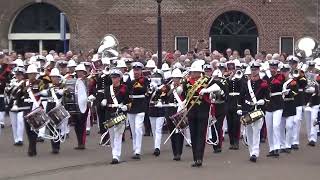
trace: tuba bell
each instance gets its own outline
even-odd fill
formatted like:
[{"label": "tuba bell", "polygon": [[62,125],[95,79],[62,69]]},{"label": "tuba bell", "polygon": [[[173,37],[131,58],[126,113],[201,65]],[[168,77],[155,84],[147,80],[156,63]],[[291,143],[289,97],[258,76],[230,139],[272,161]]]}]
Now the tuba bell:
[{"label": "tuba bell", "polygon": [[317,40],[311,37],[307,36],[302,38],[301,38],[296,42],[295,47],[295,54],[304,61],[308,60],[315,57],[319,56],[319,44]]},{"label": "tuba bell", "polygon": [[100,45],[98,49],[98,53],[101,59],[105,59],[106,58],[110,60],[111,61],[117,59],[118,59],[119,55],[119,43],[115,36],[111,34],[106,34],[100,43]]}]

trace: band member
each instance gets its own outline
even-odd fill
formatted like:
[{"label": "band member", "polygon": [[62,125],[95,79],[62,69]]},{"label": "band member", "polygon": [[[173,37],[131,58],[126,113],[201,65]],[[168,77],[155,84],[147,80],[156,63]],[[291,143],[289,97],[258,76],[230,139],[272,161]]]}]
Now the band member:
[{"label": "band member", "polygon": [[135,159],[139,160],[140,159],[141,149],[143,130],[143,125],[145,113],[145,111],[147,108],[147,103],[145,99],[146,98],[145,93],[146,95],[149,84],[147,78],[143,77],[142,74],[143,64],[139,62],[133,62],[132,65],[134,75],[134,79],[129,78],[128,82],[127,83],[129,94],[129,99],[130,107],[128,111],[128,117],[131,130],[132,134],[133,144],[133,150],[134,154],[132,158]]},{"label": "band member", "polygon": [[307,130],[308,145],[314,147],[317,141],[317,130],[315,125],[314,127],[314,123],[318,120],[317,119],[319,108],[319,96],[318,98],[319,92],[319,85],[316,80],[316,76],[317,76],[315,67],[315,63],[316,62],[312,61],[307,62],[308,68],[306,72],[306,77],[308,80],[308,84],[307,84],[305,92],[306,92],[305,96],[306,100],[305,99],[306,104],[305,111],[306,126]]},{"label": "band member", "polygon": [[[38,79],[42,82],[41,87],[39,87],[41,97],[40,98],[43,109],[46,109],[48,102],[48,93],[49,85],[51,82],[51,80],[49,76],[50,72],[47,66],[42,68],[38,68],[38,72],[40,69],[40,76]],[[44,128],[39,129],[39,132],[37,141],[40,142],[44,142],[44,136],[46,131],[46,127],[42,127]],[[38,56],[39,60],[40,61],[42,65],[42,62],[44,57],[40,56],[39,57]]]},{"label": "band member", "polygon": [[219,69],[218,69],[213,72],[213,78],[215,83],[221,88],[221,92],[220,94],[216,94],[213,101],[214,101],[215,109],[215,116],[216,120],[215,127],[217,131],[215,134],[215,130],[213,126],[211,128],[212,138],[213,142],[217,141],[218,139],[218,144],[213,144],[214,153],[220,153],[222,150],[222,145],[224,132],[223,131],[223,126],[224,120],[226,116],[226,112],[227,107],[226,100],[226,96],[228,93],[228,86],[227,82],[225,78],[223,78],[222,73]]},{"label": "band member", "polygon": [[280,144],[280,126],[282,115],[284,103],[282,95],[282,91],[283,85],[285,79],[283,75],[279,73],[278,72],[278,67],[279,61],[275,60],[269,61],[269,65],[271,74],[271,78],[268,79],[269,88],[270,92],[270,98],[269,98],[267,103],[266,104],[266,112],[265,121],[266,119],[267,132],[269,147],[269,153],[266,157],[277,157],[279,156]]},{"label": "band member", "polygon": [[163,78],[160,70],[159,72],[155,72],[150,79],[151,79],[150,88],[151,94],[149,108],[149,116],[154,142],[154,153],[152,153],[156,156],[160,156],[160,149],[162,134],[162,130],[165,118],[164,117],[165,112],[163,107],[161,107],[162,105],[163,99],[167,92],[167,87],[163,86],[159,89],[160,86],[163,82]]},{"label": "band member", "polygon": [[4,128],[5,121],[4,123],[5,117],[5,99],[4,94],[5,88],[7,83],[9,83],[9,78],[11,71],[11,70],[8,64],[9,57],[5,57],[5,55],[3,54],[1,55],[0,56],[0,128]]},{"label": "band member", "polygon": [[[29,107],[29,111],[25,111],[24,115],[27,115],[27,113],[32,111],[40,106],[40,86],[44,83],[37,79],[37,76],[39,73],[37,69],[37,66],[33,64],[30,65],[29,65],[26,73],[28,77],[28,79],[25,84],[24,93],[23,91],[24,97],[24,102],[26,102],[28,107]],[[29,142],[28,155],[31,156],[36,156],[37,154],[36,145],[38,136],[36,132],[32,130],[30,125],[25,121],[25,127],[27,134],[27,135]]]},{"label": "band member", "polygon": [[30,109],[29,108],[29,107],[25,108],[24,106],[23,108],[23,89],[25,81],[24,82],[25,69],[20,67],[18,67],[14,69],[14,79],[11,80],[10,86],[7,90],[7,94],[10,95],[8,106],[9,111],[10,110],[9,114],[11,121],[13,135],[14,141],[14,145],[18,146],[22,146],[23,144],[24,128],[24,117],[23,119],[24,112],[22,111]]},{"label": "band member", "polygon": [[[62,103],[62,99],[64,92],[63,87],[61,83],[61,77],[62,77],[58,69],[59,68],[55,68],[51,70],[50,77],[52,84],[50,84],[50,86],[48,90],[48,97],[51,97],[48,99],[48,103],[46,107],[46,112],[48,112],[54,108],[58,106]],[[52,152],[54,154],[58,154],[60,150],[60,140],[58,139],[53,139],[51,140]],[[59,131],[59,133],[62,135],[66,135],[67,124],[68,122],[67,121],[63,123],[58,127],[55,128]],[[50,132],[51,134],[49,135],[52,135],[52,132]]]},{"label": "band member", "polygon": [[[183,89],[182,82],[183,75],[179,69],[174,69],[172,72],[172,82],[170,85],[170,90],[167,94],[165,98],[165,103],[168,104],[170,103],[177,104],[177,106],[170,107],[166,109],[166,117],[169,130],[171,133],[175,128],[176,126],[174,122],[171,121],[168,117],[169,117],[175,114],[182,109],[183,105],[182,93]],[[170,137],[171,139],[171,145],[174,157],[173,160],[178,161],[180,161],[183,150],[183,145],[184,139],[183,132],[176,132]]]},{"label": "band member", "polygon": [[[105,73],[108,73],[104,71],[100,71],[96,76],[96,102],[100,102],[104,99],[104,93],[107,87],[111,85],[112,83],[109,73],[107,74]],[[97,111],[98,119],[100,134],[104,134],[106,131],[105,127],[103,126],[103,122],[106,120],[105,117],[107,113],[106,114],[105,108],[101,106],[101,103],[97,103],[96,105]]]},{"label": "band member", "polygon": [[192,145],[193,157],[194,162],[191,167],[201,167],[202,165],[203,158],[206,139],[206,134],[208,122],[210,106],[211,105],[211,101],[209,97],[209,93],[220,91],[219,85],[213,84],[214,85],[209,84],[209,78],[205,76],[201,77],[203,72],[202,65],[196,61],[191,65],[190,72],[190,77],[188,81],[184,85],[183,91],[186,102],[187,110],[188,108],[187,116],[190,129]]},{"label": "band member", "polygon": [[[105,98],[102,102],[102,106],[106,106],[106,119],[109,120],[112,118],[116,117],[120,112],[125,113],[126,113],[128,109],[129,95],[127,87],[124,83],[121,82],[122,76],[122,74],[120,70],[116,69],[112,69],[110,73],[110,76],[112,81],[112,85],[106,87],[105,92]],[[121,154],[122,138],[125,128],[125,123],[124,121],[119,124],[114,126],[110,129],[109,130],[111,142],[112,152],[112,159],[113,157],[111,164],[118,164],[120,161]]]},{"label": "band member", "polygon": [[229,93],[227,97],[227,105],[228,109],[226,117],[227,119],[228,129],[228,133],[230,141],[230,145],[229,149],[233,150],[237,150],[239,149],[240,129],[240,118],[236,111],[240,109],[239,101],[239,97],[243,84],[242,74],[241,70],[236,70],[235,65],[236,64],[232,62],[228,62],[230,63],[227,63],[227,68],[229,72],[229,77],[227,78],[228,88]]},{"label": "band member", "polygon": [[[260,63],[256,62],[253,62],[250,67],[251,72],[246,83],[245,84],[240,94],[241,100],[241,105],[242,109],[238,114],[245,115],[258,109],[263,109],[265,102],[266,97],[269,95],[268,85],[267,81],[260,79],[259,73]],[[248,145],[249,153],[251,162],[256,162],[260,152],[260,131],[263,125],[263,118],[260,119],[246,126],[245,127],[245,133]]]},{"label": "band member", "polygon": [[71,75],[75,76],[75,67],[77,66],[76,62],[72,59],[70,61],[69,59],[67,66],[68,70],[68,74]]},{"label": "band member", "polygon": [[[71,117],[75,123],[75,132],[77,137],[78,145],[78,146],[74,148],[77,150],[83,150],[85,149],[86,137],[86,124],[88,112],[88,110],[87,109],[85,113],[78,112],[78,113],[71,114]],[[76,70],[76,75],[79,81],[80,80],[85,81],[86,79],[87,71],[84,65],[85,64],[80,64],[76,67],[75,72]]]},{"label": "band member", "polygon": [[295,98],[293,98],[297,95],[298,91],[298,87],[297,83],[294,79],[290,77],[290,73],[291,67],[287,64],[283,64],[283,68],[282,66],[281,71],[285,78],[285,82],[283,85],[284,101],[284,105],[281,122],[280,127],[280,146],[281,150],[280,152],[286,153],[290,153],[291,151],[291,147],[293,144],[293,126],[296,113],[296,107]]},{"label": "band member", "polygon": [[298,57],[289,56],[288,59],[292,70],[291,71],[294,79],[297,83],[298,87],[298,92],[296,96],[294,96],[296,105],[296,115],[294,119],[293,128],[293,142],[292,149],[296,150],[299,149],[299,140],[301,123],[303,118],[303,110],[305,103],[305,93],[304,91],[307,84],[307,80],[303,71],[299,69],[298,65],[299,61]]}]

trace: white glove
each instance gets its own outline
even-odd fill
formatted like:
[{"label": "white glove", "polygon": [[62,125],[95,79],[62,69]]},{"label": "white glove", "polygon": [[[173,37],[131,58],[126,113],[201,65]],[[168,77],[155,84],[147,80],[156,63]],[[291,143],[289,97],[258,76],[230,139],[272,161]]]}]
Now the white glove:
[{"label": "white glove", "polygon": [[213,85],[207,88],[202,89],[199,94],[202,95],[206,93],[212,93],[220,91],[221,89],[217,84],[213,84]]},{"label": "white glove", "polygon": [[128,109],[126,105],[121,105],[120,107],[121,111],[125,112],[125,111],[129,110]]},{"label": "white glove", "polygon": [[288,95],[290,91],[290,89],[287,89],[281,92],[285,95]]},{"label": "white glove", "polygon": [[265,103],[266,102],[262,99],[258,100],[256,104],[260,106],[264,105]]},{"label": "white glove", "polygon": [[96,99],[95,96],[91,95],[88,97],[88,101],[92,102]]},{"label": "white glove", "polygon": [[220,94],[222,97],[225,93],[223,90],[221,90]]},{"label": "white glove", "polygon": [[62,89],[58,89],[54,91],[56,92],[54,93],[60,94],[58,95],[63,95],[64,94],[64,90]]},{"label": "white glove", "polygon": [[101,103],[101,106],[106,106],[107,104],[107,99],[103,99]]},{"label": "white glove", "polygon": [[242,115],[243,111],[242,113],[242,110],[237,110],[237,114],[240,115]]},{"label": "white glove", "polygon": [[161,107],[162,106],[162,102],[159,101],[156,105],[156,106]]},{"label": "white glove", "polygon": [[309,87],[304,91],[307,93],[314,93],[315,91],[315,87]]},{"label": "white glove", "polygon": [[150,83],[150,88],[153,90],[157,88],[157,84],[153,82]]},{"label": "white glove", "polygon": [[28,99],[24,99],[24,102],[29,103],[33,102],[32,101],[29,97]]}]

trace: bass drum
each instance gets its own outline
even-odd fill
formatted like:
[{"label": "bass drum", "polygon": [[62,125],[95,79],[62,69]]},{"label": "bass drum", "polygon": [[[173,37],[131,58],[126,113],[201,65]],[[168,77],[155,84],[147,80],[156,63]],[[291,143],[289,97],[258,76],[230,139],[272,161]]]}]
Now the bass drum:
[{"label": "bass drum", "polygon": [[64,106],[65,104],[65,109],[71,113],[85,113],[87,109],[87,98],[88,98],[86,85],[85,84],[83,80],[79,79],[69,79],[71,80],[67,80],[65,84],[65,89],[66,87],[67,91],[65,95],[63,101]]}]

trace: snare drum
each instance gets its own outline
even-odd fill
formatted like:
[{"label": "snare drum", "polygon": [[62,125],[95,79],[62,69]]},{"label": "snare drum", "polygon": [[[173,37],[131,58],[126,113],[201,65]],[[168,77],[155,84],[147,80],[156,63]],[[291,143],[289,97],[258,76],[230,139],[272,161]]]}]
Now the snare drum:
[{"label": "snare drum", "polygon": [[26,122],[30,125],[33,130],[38,130],[44,127],[50,122],[50,118],[45,112],[41,107],[37,108],[25,116]]},{"label": "snare drum", "polygon": [[[180,121],[180,123],[179,126],[176,128],[182,129],[186,129],[188,126],[188,120],[187,116],[186,116],[187,110],[182,110],[173,115],[168,118],[173,122],[173,123],[176,127]],[[184,117],[187,117],[183,120],[181,122],[181,119]]]},{"label": "snare drum", "polygon": [[83,80],[79,79],[71,79],[66,81],[65,86],[69,93],[70,94],[66,94],[63,99],[63,104],[65,105],[65,109],[71,113],[85,113],[87,109],[87,97],[88,99],[87,93],[87,89],[85,84]]},{"label": "snare drum", "polygon": [[127,118],[127,117],[124,113],[120,112],[122,113],[118,113],[114,118],[112,118],[109,120],[103,123],[105,128],[108,129],[112,127],[120,124],[126,120]]},{"label": "snare drum", "polygon": [[65,106],[59,105],[48,112],[48,115],[51,119],[54,125],[59,126],[64,122],[70,118],[70,114],[69,113],[64,107]]},{"label": "snare drum", "polygon": [[254,111],[249,113],[245,115],[240,118],[240,122],[244,125],[245,125],[245,126],[253,123],[264,117],[264,112],[261,110],[256,110]]}]

